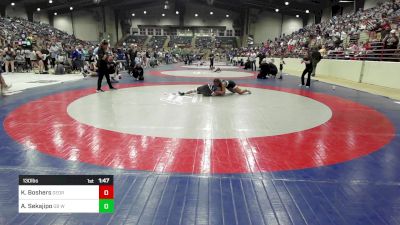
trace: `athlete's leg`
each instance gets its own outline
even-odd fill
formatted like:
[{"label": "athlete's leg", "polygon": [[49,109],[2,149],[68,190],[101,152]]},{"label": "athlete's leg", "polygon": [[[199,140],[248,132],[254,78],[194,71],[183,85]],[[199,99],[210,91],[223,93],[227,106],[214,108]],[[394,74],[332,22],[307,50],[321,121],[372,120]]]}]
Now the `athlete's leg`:
[{"label": "athlete's leg", "polygon": [[248,93],[246,94],[251,94],[251,91],[246,89],[242,89],[244,90],[240,89],[237,85],[236,87],[232,89],[234,93],[237,93],[241,95]]}]

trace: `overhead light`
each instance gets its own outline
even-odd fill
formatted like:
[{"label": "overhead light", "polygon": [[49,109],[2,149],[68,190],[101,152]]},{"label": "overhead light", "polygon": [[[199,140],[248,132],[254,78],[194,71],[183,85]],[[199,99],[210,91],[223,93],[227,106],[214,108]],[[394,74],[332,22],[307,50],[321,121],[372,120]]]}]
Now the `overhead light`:
[{"label": "overhead light", "polygon": [[197,13],[193,16],[198,17],[198,14]]},{"label": "overhead light", "polygon": [[215,14],[211,11],[210,14],[211,15]]},{"label": "overhead light", "polygon": [[49,0],[49,4],[52,4],[53,2],[53,0]]},{"label": "overhead light", "polygon": [[135,13],[132,13],[133,18],[135,15]]},{"label": "overhead light", "polygon": [[164,17],[165,15],[163,12],[162,16]]},{"label": "overhead light", "polygon": [[57,12],[54,12],[54,16],[57,16],[58,15]]},{"label": "overhead light", "polygon": [[304,12],[308,13],[311,11],[307,10]]},{"label": "overhead light", "polygon": [[297,18],[299,18],[299,15],[296,15]]},{"label": "overhead light", "polygon": [[339,3],[354,3],[354,1],[348,0],[340,0]]},{"label": "overhead light", "polygon": [[71,5],[70,10],[72,11],[74,9]]},{"label": "overhead light", "polygon": [[41,9],[39,8],[37,8],[38,13]]},{"label": "overhead light", "polygon": [[279,11],[278,7],[276,10],[275,8],[275,12],[279,12]]},{"label": "overhead light", "polygon": [[176,14],[179,15],[179,11],[176,11]]},{"label": "overhead light", "polygon": [[147,11],[142,12],[145,14],[147,14]]},{"label": "overhead light", "polygon": [[12,1],[11,6],[15,6],[15,3],[13,2]]},{"label": "overhead light", "polygon": [[286,1],[285,4],[286,6],[289,5],[289,2]]},{"label": "overhead light", "polygon": [[227,14],[226,17],[229,18],[229,14]]}]

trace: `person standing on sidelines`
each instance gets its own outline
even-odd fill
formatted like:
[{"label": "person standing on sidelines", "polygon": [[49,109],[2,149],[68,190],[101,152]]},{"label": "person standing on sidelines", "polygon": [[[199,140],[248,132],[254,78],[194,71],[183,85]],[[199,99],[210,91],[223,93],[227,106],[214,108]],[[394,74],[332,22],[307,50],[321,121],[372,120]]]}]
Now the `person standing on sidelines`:
[{"label": "person standing on sidelines", "polygon": [[320,61],[322,58],[321,54],[318,49],[319,48],[313,47],[315,48],[312,48],[311,56],[312,70],[311,76],[314,77],[315,77],[315,76],[317,65]]},{"label": "person standing on sidelines", "polygon": [[15,65],[14,66],[15,58],[16,54],[14,49],[13,49],[11,44],[8,44],[6,48],[5,48],[3,52],[4,56],[5,64],[5,72],[8,73],[9,71],[10,66],[11,68],[11,72],[14,73],[14,69]]},{"label": "person standing on sidelines", "polygon": [[286,63],[285,63],[283,55],[282,57],[281,55],[280,62],[279,72],[280,70],[279,74],[280,72],[280,77],[277,79],[283,79],[283,68]]},{"label": "person standing on sidelines", "polygon": [[98,52],[98,77],[97,92],[105,92],[101,88],[103,78],[105,75],[110,90],[114,90],[117,89],[112,86],[109,74],[108,66],[108,62],[107,60],[110,55],[108,52],[109,43],[105,40],[103,40],[100,45]]},{"label": "person standing on sidelines", "polygon": [[[1,58],[0,59],[0,95],[3,95],[7,89],[8,90],[11,86],[12,85],[7,85],[2,75],[2,68],[3,62]],[[1,50],[0,51],[0,55],[2,55],[3,54]]]},{"label": "person standing on sidelines", "polygon": [[214,68],[214,61],[215,57],[214,52],[213,50],[209,56],[210,62],[210,70],[213,70]]},{"label": "person standing on sidelines", "polygon": [[254,50],[252,50],[249,56],[249,58],[251,66],[252,71],[255,70],[253,71],[257,71],[256,62],[257,55],[255,51],[254,53]]},{"label": "person standing on sidelines", "polygon": [[[300,62],[305,64],[305,68],[302,74],[301,79],[301,84],[298,86],[303,87],[304,85],[307,87],[305,88],[310,88],[311,80],[311,75],[313,68],[312,68],[313,66],[311,62],[311,60],[309,54],[308,54],[303,58],[304,59]],[[305,84],[304,79],[306,74],[308,74],[307,81],[307,83]]]}]

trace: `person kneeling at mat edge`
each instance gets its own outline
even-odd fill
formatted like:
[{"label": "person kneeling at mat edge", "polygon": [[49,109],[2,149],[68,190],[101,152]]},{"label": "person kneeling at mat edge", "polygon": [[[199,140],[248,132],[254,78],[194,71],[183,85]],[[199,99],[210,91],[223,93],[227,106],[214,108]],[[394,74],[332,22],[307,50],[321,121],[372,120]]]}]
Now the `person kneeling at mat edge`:
[{"label": "person kneeling at mat edge", "polygon": [[136,57],[135,62],[136,62],[132,70],[132,76],[138,81],[143,81],[144,79],[144,70],[142,66],[142,62],[140,58],[141,57]]},{"label": "person kneeling at mat edge", "polygon": [[263,59],[261,64],[260,67],[260,71],[258,75],[257,74],[257,79],[267,79],[271,76],[277,77],[276,76],[278,72],[277,68],[273,63],[271,60]]},{"label": "person kneeling at mat edge", "polygon": [[122,79],[121,73],[120,75],[119,72],[118,68],[117,63],[114,59],[114,57],[110,55],[108,59],[108,73],[110,74],[111,82],[114,83],[118,83],[120,79]]}]

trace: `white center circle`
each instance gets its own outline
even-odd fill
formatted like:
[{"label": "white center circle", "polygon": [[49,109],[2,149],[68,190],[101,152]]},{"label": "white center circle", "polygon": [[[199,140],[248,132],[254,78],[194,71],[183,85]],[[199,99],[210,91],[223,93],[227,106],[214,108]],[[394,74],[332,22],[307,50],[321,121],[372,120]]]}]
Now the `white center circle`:
[{"label": "white center circle", "polygon": [[250,77],[255,75],[254,74],[246,72],[234,71],[226,71],[222,70],[221,72],[214,72],[211,70],[175,70],[173,71],[162,71],[161,73],[165,75],[183,77],[194,77],[198,78],[205,77],[210,78],[210,77],[214,78],[220,77],[224,78],[228,77],[233,78]]},{"label": "white center circle", "polygon": [[320,125],[331,119],[332,113],[329,107],[315,100],[298,95],[283,92],[257,88],[250,88],[252,95],[229,94],[222,97],[204,97],[200,95],[180,96],[174,93],[196,89],[198,85],[164,85],[162,86],[146,86],[121,89],[114,91],[85,96],[71,103],[67,110],[70,116],[79,122],[99,128],[123,133],[148,136],[172,138],[205,139],[245,138],[280,135],[306,130]]}]

